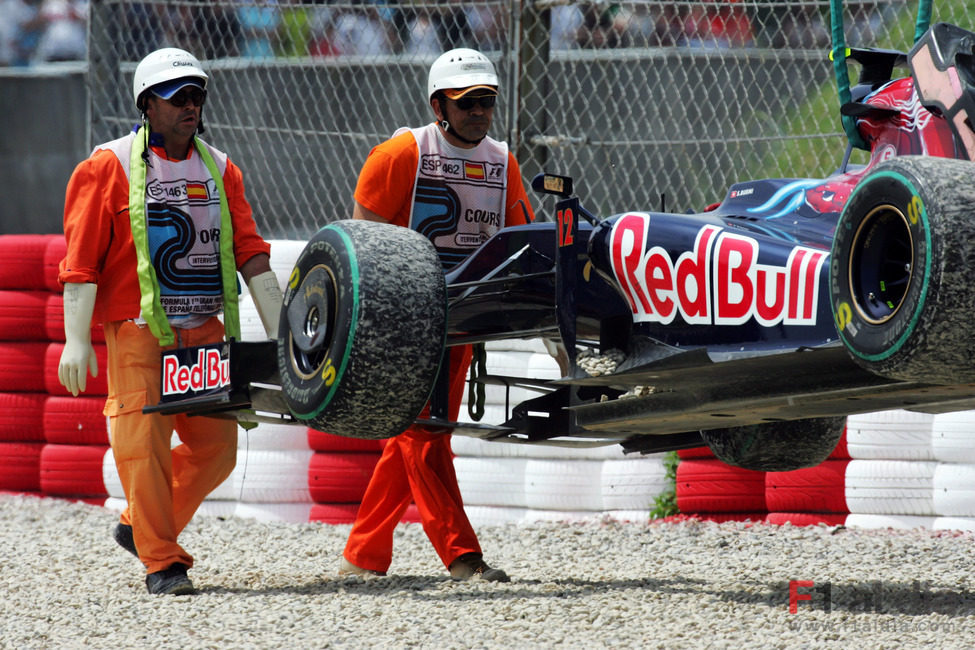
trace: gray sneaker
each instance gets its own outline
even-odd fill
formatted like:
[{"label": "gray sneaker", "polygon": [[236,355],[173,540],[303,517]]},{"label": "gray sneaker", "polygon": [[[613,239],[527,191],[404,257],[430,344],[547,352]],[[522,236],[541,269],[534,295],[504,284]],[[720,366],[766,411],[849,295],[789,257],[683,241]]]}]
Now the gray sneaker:
[{"label": "gray sneaker", "polygon": [[147,589],[150,594],[188,595],[196,592],[187,574],[188,567],[181,563],[175,563],[166,569],[146,575],[146,583]]},{"label": "gray sneaker", "polygon": [[490,567],[483,559],[482,554],[478,553],[467,553],[454,560],[448,569],[453,580],[461,580],[479,579],[487,581],[510,582],[510,578],[503,570]]}]

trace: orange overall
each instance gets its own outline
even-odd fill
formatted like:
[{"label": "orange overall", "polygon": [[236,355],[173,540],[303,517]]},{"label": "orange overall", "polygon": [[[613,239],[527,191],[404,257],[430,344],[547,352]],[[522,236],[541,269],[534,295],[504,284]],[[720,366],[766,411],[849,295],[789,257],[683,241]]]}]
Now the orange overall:
[{"label": "orange overall", "polygon": [[[105,409],[110,425],[111,446],[128,505],[121,517],[122,523],[132,525],[134,542],[148,573],[163,570],[177,561],[192,567],[194,559],[177,543],[177,538],[205,498],[231,474],[236,462],[237,426],[235,421],[184,415],[144,415],[141,407],[158,403],[160,394],[160,344],[150,330],[131,321],[112,321],[104,326],[108,355],[109,395]],[[174,330],[178,342],[165,348],[185,347],[221,341],[224,334],[223,324],[215,316],[197,328]],[[174,428],[182,444],[170,450]]]},{"label": "orange overall", "polygon": [[[177,537],[206,495],[231,474],[236,461],[236,423],[229,420],[141,413],[142,406],[158,403],[160,391],[160,344],[150,330],[134,322],[140,315],[140,287],[129,212],[129,179],[118,157],[102,147],[77,166],[67,186],[64,223],[68,251],[60,266],[59,283],[97,283],[93,322],[103,324],[108,351],[108,397],[104,411],[109,418],[111,444],[129,508],[121,515],[122,523],[132,525],[135,546],[149,574],[179,562],[192,567],[192,558],[177,542]],[[255,255],[269,253],[271,247],[258,235],[250,206],[245,198],[241,170],[228,160],[222,177],[233,225],[234,261],[238,269]],[[183,347],[219,341],[225,336],[221,321],[214,316],[195,328],[174,328],[177,346]],[[170,450],[174,427],[183,444]],[[152,153],[163,158],[166,150],[153,146]],[[197,155],[191,147],[189,156]]]},{"label": "orange overall", "polygon": [[[428,431],[413,425],[400,435],[388,440],[365,493],[344,551],[344,558],[361,569],[385,572],[391,563],[394,529],[412,500],[416,503],[424,530],[445,567],[463,554],[481,551],[476,535],[465,512],[454,469],[449,434]],[[360,173],[354,199],[364,207],[396,225],[409,227],[419,160],[417,141],[411,132],[405,132],[382,143],[372,150]],[[510,151],[507,157],[506,195],[504,208],[504,222],[507,226],[523,224],[535,218],[523,185],[518,165]],[[448,419],[456,420],[460,410],[467,370],[472,354],[469,345],[461,348],[452,348],[449,379]],[[429,404],[420,416],[425,418],[429,412]]]},{"label": "orange overall", "polygon": [[[394,529],[412,501],[416,503],[425,533],[445,566],[463,554],[481,551],[476,535],[465,513],[454,469],[449,435],[425,431],[422,427],[414,425],[398,436],[388,440],[365,493],[344,552],[345,558],[357,567],[385,573],[391,563]],[[469,346],[451,349],[449,419],[456,420],[460,410],[467,369],[471,361],[471,350]],[[429,403],[420,417],[428,417]]]}]

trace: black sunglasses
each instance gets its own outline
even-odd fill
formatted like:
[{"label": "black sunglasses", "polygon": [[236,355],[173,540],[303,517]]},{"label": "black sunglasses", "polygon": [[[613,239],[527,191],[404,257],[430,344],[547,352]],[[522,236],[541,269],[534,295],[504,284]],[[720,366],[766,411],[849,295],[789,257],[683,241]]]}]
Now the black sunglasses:
[{"label": "black sunglasses", "polygon": [[181,89],[169,98],[167,101],[175,107],[180,108],[184,107],[187,103],[192,102],[195,106],[200,107],[204,105],[206,98],[206,91],[194,86],[189,86]]},{"label": "black sunglasses", "polygon": [[469,97],[467,96],[454,100],[458,108],[463,111],[471,110],[476,104],[485,109],[489,109],[495,106],[497,97],[494,95],[487,95],[489,96]]}]

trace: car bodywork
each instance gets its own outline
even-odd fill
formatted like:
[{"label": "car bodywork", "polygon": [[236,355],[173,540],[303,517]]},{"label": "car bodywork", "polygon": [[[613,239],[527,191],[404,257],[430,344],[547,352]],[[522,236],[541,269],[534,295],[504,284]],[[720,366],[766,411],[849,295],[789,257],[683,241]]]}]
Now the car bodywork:
[{"label": "car bodywork", "polygon": [[[901,307],[912,264],[877,279],[871,265],[888,263],[886,249],[858,267],[844,260],[859,283],[881,286],[850,302],[835,300],[833,236],[851,196],[875,167],[899,155],[921,155],[968,160],[975,157],[970,115],[975,109],[974,34],[943,24],[934,26],[909,54],[883,50],[852,50],[849,56],[863,65],[862,79],[842,113],[853,117],[872,154],[863,168],[843,167],[828,179],[788,178],[747,181],[732,185],[721,202],[695,215],[633,210],[600,219],[589,213],[573,193],[570,177],[546,174],[533,180],[534,189],[559,196],[553,221],[503,229],[447,274],[446,346],[481,344],[492,340],[541,337],[556,342],[563,352],[564,376],[556,381],[472,374],[471,382],[536,389],[538,397],[513,405],[504,421],[473,424],[447,421],[444,395],[432,386],[432,416],[420,422],[451,432],[499,441],[563,445],[620,444],[628,451],[652,452],[698,446],[736,428],[899,408],[941,413],[975,406],[975,385],[968,380],[928,382],[922,377],[889,376],[852,356],[842,331],[853,328],[853,313],[881,326]],[[268,344],[232,344],[235,352],[225,352],[231,380],[223,387],[191,396],[176,394],[151,410],[230,414],[243,420],[291,415],[279,393]],[[600,354],[616,349],[624,357],[612,373],[592,376],[578,363],[581,349]],[[911,64],[912,76],[892,79],[894,69]],[[190,368],[195,357],[191,350],[183,364]]]}]

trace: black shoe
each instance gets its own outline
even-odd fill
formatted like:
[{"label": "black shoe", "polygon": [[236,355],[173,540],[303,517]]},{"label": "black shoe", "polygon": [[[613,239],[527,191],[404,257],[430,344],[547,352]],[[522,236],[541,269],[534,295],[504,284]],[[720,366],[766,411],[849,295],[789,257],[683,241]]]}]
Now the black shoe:
[{"label": "black shoe", "polygon": [[139,557],[134,541],[132,527],[121,523],[118,523],[113,532],[113,537],[117,544],[137,558]]},{"label": "black shoe", "polygon": [[146,575],[146,581],[147,589],[150,594],[188,595],[196,592],[187,574],[188,567],[181,563],[175,563],[166,569]]}]

